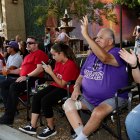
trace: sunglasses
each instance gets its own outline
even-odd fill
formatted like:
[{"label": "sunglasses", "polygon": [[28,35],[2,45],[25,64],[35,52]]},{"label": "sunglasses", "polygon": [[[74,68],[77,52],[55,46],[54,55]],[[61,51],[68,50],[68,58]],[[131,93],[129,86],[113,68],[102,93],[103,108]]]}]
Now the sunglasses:
[{"label": "sunglasses", "polygon": [[28,45],[36,44],[36,42],[26,42],[27,46]]}]

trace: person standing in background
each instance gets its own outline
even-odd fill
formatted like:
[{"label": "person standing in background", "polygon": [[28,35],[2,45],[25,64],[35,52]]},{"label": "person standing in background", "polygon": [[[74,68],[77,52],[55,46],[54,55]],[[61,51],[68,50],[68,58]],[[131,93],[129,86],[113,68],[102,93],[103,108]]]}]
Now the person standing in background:
[{"label": "person standing in background", "polygon": [[45,32],[44,43],[45,51],[48,55],[49,54],[51,46],[51,41],[50,28],[45,28]]},{"label": "person standing in background", "polygon": [[61,32],[58,36],[54,42],[56,43],[61,42],[62,42],[68,45],[69,44],[69,40],[70,38],[66,32],[65,28],[61,27],[60,30],[61,28]]},{"label": "person standing in background", "polygon": [[26,42],[24,41],[20,41],[19,44],[20,55],[24,58],[28,53],[29,55],[29,53],[26,48],[27,46]]},{"label": "person standing in background", "polygon": [[138,29],[140,28],[140,25],[136,25],[138,26],[135,26],[133,33],[133,37],[134,35],[136,37],[138,33]]},{"label": "person standing in background", "polygon": [[15,38],[15,40],[18,44],[21,40],[21,36],[20,35],[16,35]]},{"label": "person standing in background", "polygon": [[140,54],[140,29],[139,27],[136,34],[135,40],[134,53],[135,51],[136,55]]}]

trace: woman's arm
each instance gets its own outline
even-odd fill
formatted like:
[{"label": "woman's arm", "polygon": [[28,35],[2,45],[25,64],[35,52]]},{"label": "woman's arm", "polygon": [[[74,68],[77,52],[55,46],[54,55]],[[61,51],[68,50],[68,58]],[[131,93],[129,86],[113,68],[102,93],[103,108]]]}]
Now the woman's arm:
[{"label": "woman's arm", "polygon": [[45,72],[47,72],[59,86],[63,88],[65,85],[66,87],[67,82],[62,79],[59,79],[55,74],[52,69],[50,65],[42,65],[43,69],[44,67]]},{"label": "woman's arm", "polygon": [[128,65],[130,65],[132,69],[132,73],[134,80],[136,83],[140,83],[140,71],[138,65],[138,60],[139,59],[139,63],[140,61],[140,55],[139,58],[138,59],[136,55],[135,55],[134,51],[130,49],[130,53],[123,48],[124,49],[120,50],[119,55],[120,53],[120,57],[128,63],[130,64]]}]

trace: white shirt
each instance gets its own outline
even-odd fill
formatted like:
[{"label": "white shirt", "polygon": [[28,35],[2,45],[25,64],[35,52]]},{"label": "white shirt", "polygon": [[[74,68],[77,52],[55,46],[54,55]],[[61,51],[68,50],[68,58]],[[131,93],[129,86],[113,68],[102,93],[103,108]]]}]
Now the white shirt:
[{"label": "white shirt", "polygon": [[19,53],[15,53],[17,54],[11,55],[9,56],[7,62],[6,63],[6,67],[9,68],[12,66],[14,66],[18,68],[20,67],[23,60],[20,54]]},{"label": "white shirt", "polygon": [[50,44],[50,39],[51,41],[50,34],[49,32],[48,34],[46,34],[44,41],[44,46],[48,46],[46,45]]}]

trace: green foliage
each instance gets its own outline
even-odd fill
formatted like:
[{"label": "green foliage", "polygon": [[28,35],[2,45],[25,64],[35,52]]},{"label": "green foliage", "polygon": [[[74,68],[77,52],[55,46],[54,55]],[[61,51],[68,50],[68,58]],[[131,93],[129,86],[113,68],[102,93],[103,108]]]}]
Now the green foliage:
[{"label": "green foliage", "polygon": [[114,3],[128,6],[130,8],[134,8],[139,5],[140,7],[140,0],[114,0]]},{"label": "green foliage", "polygon": [[42,5],[35,6],[34,10],[34,14],[38,15],[38,19],[36,20],[36,24],[39,25],[43,25],[48,17],[52,17],[50,16],[56,17],[58,21],[63,17],[65,9],[69,10],[68,11],[68,14],[72,17],[77,17],[80,19],[85,15],[87,14],[91,22],[94,22],[100,25],[103,25],[103,21],[102,17],[104,16],[107,19],[117,24],[117,20],[116,16],[113,12],[114,6],[113,4],[107,4],[97,1],[91,2],[93,1],[85,0],[46,0],[44,4]]}]

